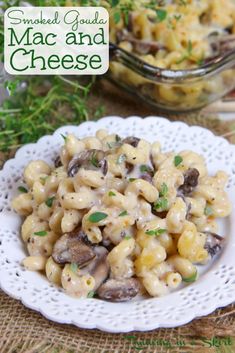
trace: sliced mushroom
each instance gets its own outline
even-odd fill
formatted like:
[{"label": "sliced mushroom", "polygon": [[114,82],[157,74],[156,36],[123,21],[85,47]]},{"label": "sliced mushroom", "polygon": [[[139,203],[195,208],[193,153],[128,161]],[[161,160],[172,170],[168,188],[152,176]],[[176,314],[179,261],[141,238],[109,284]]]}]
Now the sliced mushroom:
[{"label": "sliced mushroom", "polygon": [[125,29],[120,30],[116,31],[116,43],[118,44],[126,39],[128,35],[129,35],[127,30]]},{"label": "sliced mushroom", "polygon": [[199,172],[196,168],[189,168],[184,174],[184,181],[183,185],[180,186],[178,190],[179,196],[181,195],[179,194],[188,195],[195,189],[198,184]]},{"label": "sliced mushroom", "polygon": [[62,166],[62,162],[60,156],[57,156],[54,162],[55,169],[56,168],[58,168]]},{"label": "sliced mushroom", "polygon": [[140,140],[141,139],[133,136],[129,136],[131,137],[128,137],[122,140],[122,142],[130,145],[134,147],[137,147]]},{"label": "sliced mushroom", "polygon": [[130,41],[133,45],[134,51],[139,54],[145,55],[146,54],[156,54],[159,50],[164,48],[164,46],[159,43],[151,41],[146,41],[135,39],[130,40]]},{"label": "sliced mushroom", "polygon": [[93,248],[96,255],[96,256],[88,265],[81,270],[82,275],[83,274],[87,274],[88,273],[93,277],[95,278],[95,285],[94,290],[95,292],[108,277],[110,269],[109,263],[108,263],[107,259],[108,251],[105,247],[101,246],[97,246]]},{"label": "sliced mushroom", "polygon": [[109,300],[115,302],[122,302],[127,301],[133,298],[139,293],[140,289],[140,285],[137,279],[133,278],[129,278],[131,279],[124,279],[120,280],[110,279],[102,285],[101,286],[98,290],[98,296],[102,299]]},{"label": "sliced mushroom", "polygon": [[60,264],[71,263],[76,263],[80,268],[86,265],[92,260],[96,257],[96,255],[93,249],[89,243],[87,239],[86,241],[85,235],[81,230],[77,230],[72,232],[64,234],[55,244],[54,249],[52,255],[54,261]]},{"label": "sliced mushroom", "polygon": [[203,232],[207,235],[206,242],[204,248],[207,250],[211,257],[213,257],[218,253],[221,251],[225,244],[225,238],[215,233],[209,232]]},{"label": "sliced mushroom", "polygon": [[126,27],[129,32],[132,32],[133,30],[133,23],[134,25],[133,20],[133,16],[131,12],[129,12],[128,16],[128,20],[127,27]]},{"label": "sliced mushroom", "polygon": [[158,217],[162,219],[166,218],[168,211],[165,211],[157,212],[155,208],[153,206],[152,208],[152,213]]},{"label": "sliced mushroom", "polygon": [[126,162],[125,161],[125,166],[127,170],[127,174],[129,174],[133,171],[134,167],[134,165],[130,163]]},{"label": "sliced mushroom", "polygon": [[68,168],[68,174],[70,177],[74,177],[77,173],[80,168],[82,167],[85,169],[91,170],[95,170],[100,169],[104,176],[105,175],[107,174],[108,165],[107,162],[105,158],[105,152],[101,150],[93,149],[89,149],[91,150],[87,150],[80,152],[81,153],[75,155],[69,163]]},{"label": "sliced mushroom", "polygon": [[235,35],[227,34],[229,35],[219,35],[222,33],[218,33],[214,32],[210,34],[208,38],[209,38],[210,43],[214,56],[209,58],[210,59],[225,53],[227,51],[234,49],[235,45]]}]

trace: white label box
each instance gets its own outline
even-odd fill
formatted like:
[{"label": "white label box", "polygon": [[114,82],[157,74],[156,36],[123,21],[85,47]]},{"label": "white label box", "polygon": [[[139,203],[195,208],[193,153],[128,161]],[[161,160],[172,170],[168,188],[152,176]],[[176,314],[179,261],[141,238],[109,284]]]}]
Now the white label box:
[{"label": "white label box", "polygon": [[109,64],[109,16],[107,10],[102,7],[11,7],[5,12],[4,25],[5,29],[4,60],[5,69],[9,74],[16,75],[99,75],[103,74],[108,70]]}]

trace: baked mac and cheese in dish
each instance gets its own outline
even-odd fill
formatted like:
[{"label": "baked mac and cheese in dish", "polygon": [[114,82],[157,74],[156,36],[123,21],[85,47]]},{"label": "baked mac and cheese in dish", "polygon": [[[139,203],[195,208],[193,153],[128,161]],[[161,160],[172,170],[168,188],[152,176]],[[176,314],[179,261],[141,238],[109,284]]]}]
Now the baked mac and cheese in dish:
[{"label": "baked mac and cheese in dish", "polygon": [[[107,6],[110,13],[110,41],[126,52],[124,63],[120,58],[120,53],[114,54],[111,58],[109,75],[113,81],[132,92],[137,94],[149,102],[163,109],[178,111],[194,109],[206,105],[220,97],[235,87],[233,58],[231,64],[216,70],[213,62],[225,54],[235,50],[235,0],[179,0],[163,1],[141,0],[133,1],[119,0],[116,6]],[[176,76],[175,72],[201,68],[211,64],[210,75],[205,74],[203,69],[192,79],[188,76]],[[168,81],[160,71],[154,72],[155,68],[168,70]],[[135,60],[132,55],[143,62],[135,64]]]}]

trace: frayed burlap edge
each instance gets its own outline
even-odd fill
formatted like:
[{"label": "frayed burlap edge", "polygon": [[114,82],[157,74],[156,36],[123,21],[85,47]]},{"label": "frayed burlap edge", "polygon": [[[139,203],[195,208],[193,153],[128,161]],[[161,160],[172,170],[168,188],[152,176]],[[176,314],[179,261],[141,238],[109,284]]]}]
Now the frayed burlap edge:
[{"label": "frayed burlap edge", "polygon": [[[20,302],[10,298],[2,292],[0,292],[0,331],[1,335],[0,342],[0,352],[3,353],[128,353],[133,352],[143,346],[143,352],[150,353],[156,352],[159,353],[184,353],[184,349],[187,353],[197,352],[204,353],[219,353],[215,347],[209,348],[204,346],[202,338],[212,339],[213,336],[224,338],[230,337],[234,341],[232,346],[226,347],[232,349],[235,353],[235,304],[229,306],[225,308],[219,309],[206,317],[194,320],[190,323],[180,327],[169,329],[159,329],[148,332],[132,332],[128,334],[113,334],[97,331],[99,330],[86,330],[78,328],[72,325],[59,324],[49,321],[38,313],[24,307]],[[158,340],[165,340],[171,342],[175,345],[177,341],[184,341],[184,347],[176,347],[169,349],[165,345],[154,347],[152,343]],[[195,345],[190,344],[193,340]]]}]

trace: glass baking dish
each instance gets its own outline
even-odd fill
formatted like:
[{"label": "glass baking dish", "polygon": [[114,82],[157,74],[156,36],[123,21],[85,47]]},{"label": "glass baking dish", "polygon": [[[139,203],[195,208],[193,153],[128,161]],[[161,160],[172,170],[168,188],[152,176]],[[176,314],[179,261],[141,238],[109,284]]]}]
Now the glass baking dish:
[{"label": "glass baking dish", "polygon": [[235,87],[235,49],[234,49],[206,64],[198,68],[187,70],[176,70],[162,69],[148,64],[136,56],[128,52],[114,44],[110,42],[110,67],[107,75],[109,80],[120,87],[142,99],[146,102],[159,109],[168,112],[178,113],[196,110],[206,106],[222,97]]}]

